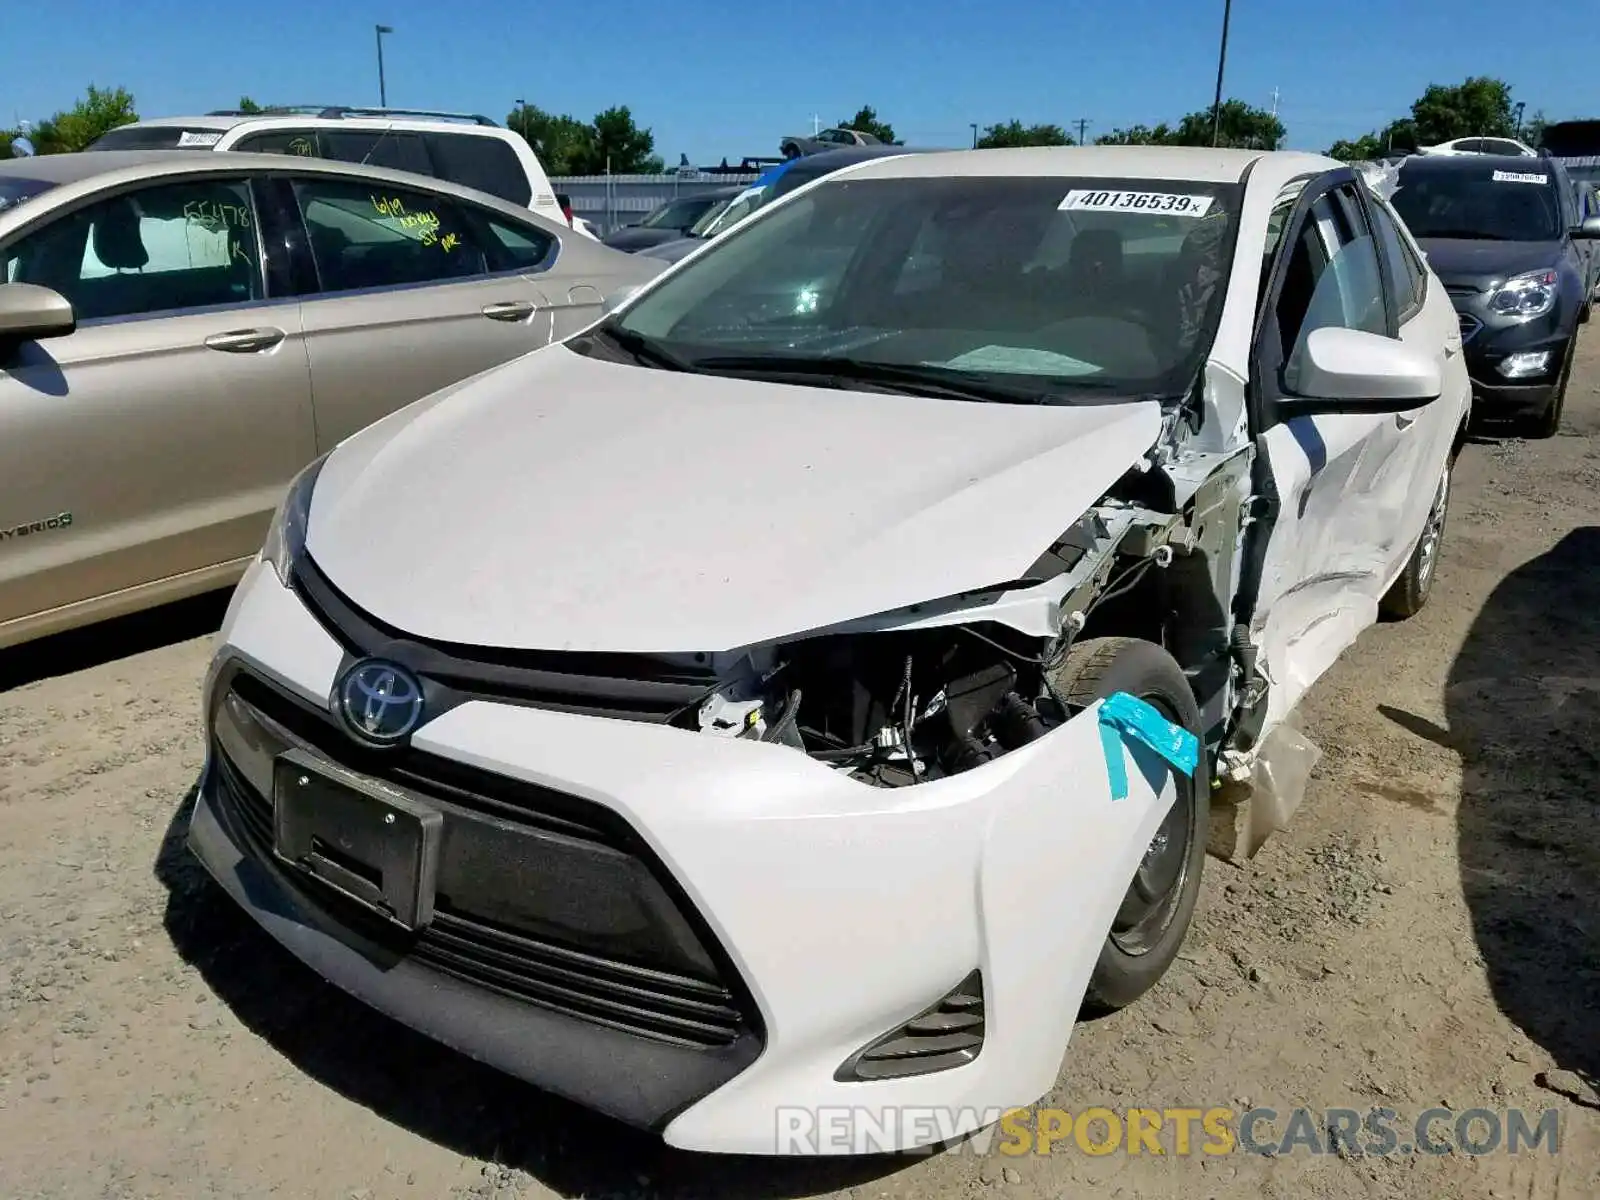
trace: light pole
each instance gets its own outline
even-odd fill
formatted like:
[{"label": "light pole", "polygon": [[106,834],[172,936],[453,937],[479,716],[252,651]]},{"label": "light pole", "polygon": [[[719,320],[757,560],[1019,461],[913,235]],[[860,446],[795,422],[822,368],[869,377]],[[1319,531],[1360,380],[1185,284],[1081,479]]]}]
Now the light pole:
[{"label": "light pole", "polygon": [[1231,0],[1225,0],[1224,18],[1220,45],[1213,118],[1213,147],[1218,146],[1220,141],[1220,114],[1229,28],[1231,17]]},{"label": "light pole", "polygon": [[978,123],[969,123],[972,131],[972,148],[977,148],[978,138]]},{"label": "light pole", "polygon": [[377,57],[380,91],[380,107],[387,107],[382,35],[394,33],[394,28],[386,25],[378,24],[375,28],[377,51]]}]

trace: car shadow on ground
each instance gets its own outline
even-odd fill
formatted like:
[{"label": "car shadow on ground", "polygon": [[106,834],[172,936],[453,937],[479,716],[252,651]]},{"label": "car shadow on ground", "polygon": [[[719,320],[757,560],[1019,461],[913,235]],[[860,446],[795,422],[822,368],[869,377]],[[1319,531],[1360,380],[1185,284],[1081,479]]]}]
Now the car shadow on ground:
[{"label": "car shadow on ground", "polygon": [[789,1159],[696,1155],[670,1149],[652,1135],[626,1127],[483,1066],[387,1018],[326,983],[260,930],[213,881],[185,845],[195,794],[191,791],[171,819],[154,870],[169,894],[163,923],[176,949],[241,1022],[313,1079],[390,1121],[454,1152],[525,1173],[564,1195],[721,1200],[751,1200],[810,1196],[870,1183],[911,1164],[912,1156],[855,1159]]},{"label": "car shadow on ground", "polygon": [[1446,695],[1448,742],[1463,758],[1464,780],[1458,820],[1459,855],[1464,895],[1494,996],[1502,1011],[1566,1070],[1600,1081],[1600,810],[1600,527],[1585,527],[1568,534],[1556,547],[1507,576],[1488,597],[1450,671]]},{"label": "car shadow on ground", "polygon": [[0,692],[53,677],[65,675],[216,632],[220,628],[232,591],[228,588],[27,642],[0,652]]}]

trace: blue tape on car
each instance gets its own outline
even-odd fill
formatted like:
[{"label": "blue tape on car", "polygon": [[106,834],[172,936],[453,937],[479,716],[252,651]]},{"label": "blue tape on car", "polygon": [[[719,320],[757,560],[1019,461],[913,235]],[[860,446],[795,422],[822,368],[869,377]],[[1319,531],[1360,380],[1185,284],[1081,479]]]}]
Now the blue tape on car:
[{"label": "blue tape on car", "polygon": [[1128,781],[1124,750],[1124,739],[1132,738],[1158,753],[1177,770],[1192,776],[1199,764],[1199,743],[1195,735],[1183,727],[1168,720],[1153,706],[1125,692],[1117,692],[1103,700],[1099,712],[1099,728],[1113,800],[1125,799],[1128,794]]}]

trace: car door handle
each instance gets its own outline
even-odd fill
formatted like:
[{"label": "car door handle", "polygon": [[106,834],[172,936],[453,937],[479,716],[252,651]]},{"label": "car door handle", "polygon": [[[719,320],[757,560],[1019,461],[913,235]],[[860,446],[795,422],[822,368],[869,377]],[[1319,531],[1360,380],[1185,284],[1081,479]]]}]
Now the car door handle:
[{"label": "car door handle", "polygon": [[536,311],[537,306],[533,301],[521,300],[519,301],[507,301],[492,303],[484,306],[481,311],[483,316],[496,320],[511,322],[521,321],[529,317]]},{"label": "car door handle", "polygon": [[287,335],[279,328],[265,327],[259,328],[228,331],[207,336],[204,343],[208,348],[233,353],[251,353],[268,349],[282,342]]}]

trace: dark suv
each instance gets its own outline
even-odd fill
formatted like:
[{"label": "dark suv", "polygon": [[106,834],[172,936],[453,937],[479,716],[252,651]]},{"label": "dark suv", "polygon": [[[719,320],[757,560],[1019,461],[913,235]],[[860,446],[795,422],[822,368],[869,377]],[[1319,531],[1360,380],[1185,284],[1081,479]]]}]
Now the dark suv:
[{"label": "dark suv", "polygon": [[1588,319],[1592,299],[1587,284],[1587,258],[1575,243],[1600,237],[1600,219],[1579,222],[1574,189],[1561,164],[1551,159],[1516,156],[1464,155],[1408,158],[1401,167],[1392,203],[1421,245],[1457,311],[1478,416],[1519,419],[1533,436],[1552,436],[1559,425],[1579,325]]}]

